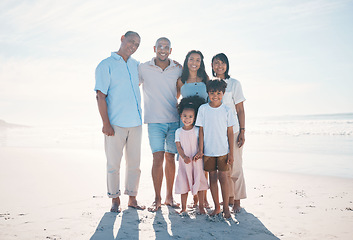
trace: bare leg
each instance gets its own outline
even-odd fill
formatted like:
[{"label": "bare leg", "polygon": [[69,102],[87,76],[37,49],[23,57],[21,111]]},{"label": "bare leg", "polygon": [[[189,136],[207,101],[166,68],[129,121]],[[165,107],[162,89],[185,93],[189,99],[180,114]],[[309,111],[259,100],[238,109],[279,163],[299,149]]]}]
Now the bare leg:
[{"label": "bare leg", "polygon": [[121,209],[120,208],[120,198],[118,197],[114,198],[112,198],[112,206],[110,211],[113,212],[115,212],[120,213]]},{"label": "bare leg", "polygon": [[221,187],[222,196],[223,200],[223,207],[224,217],[226,218],[230,218],[231,216],[229,209],[229,189],[228,182],[227,171],[218,171],[218,175]]},{"label": "bare leg", "polygon": [[173,193],[172,193],[175,175],[175,154],[170,153],[166,152],[165,154],[166,162],[165,166],[166,186],[166,195],[165,204],[174,207],[179,207],[180,204],[175,203],[173,197]]},{"label": "bare leg", "polygon": [[211,193],[214,203],[215,207],[214,211],[209,215],[212,216],[213,216],[220,213],[221,211],[219,201],[218,190],[217,179],[218,181],[217,174],[217,170],[211,172],[209,172],[210,186]]},{"label": "bare leg", "polygon": [[160,151],[158,152],[153,153],[153,157],[152,176],[155,193],[155,200],[151,207],[148,208],[149,211],[154,212],[161,208],[161,189],[163,177],[163,166],[164,156],[164,152]]},{"label": "bare leg", "polygon": [[206,191],[198,191],[199,205],[199,210],[200,214],[206,214],[206,212],[204,208],[204,192]]},{"label": "bare leg", "polygon": [[188,193],[184,193],[186,194],[181,194],[181,200],[182,208],[180,212],[178,213],[180,214],[184,212],[186,212],[186,208],[187,202]]},{"label": "bare leg", "polygon": [[[205,190],[204,193],[204,207],[208,209],[209,208],[210,208],[207,198],[207,190]],[[208,174],[209,176],[208,172],[205,171],[205,176],[208,181]]]},{"label": "bare leg", "polygon": [[193,205],[192,203],[193,206],[191,207],[196,208],[197,207],[199,200],[198,195],[197,194],[193,196]]}]

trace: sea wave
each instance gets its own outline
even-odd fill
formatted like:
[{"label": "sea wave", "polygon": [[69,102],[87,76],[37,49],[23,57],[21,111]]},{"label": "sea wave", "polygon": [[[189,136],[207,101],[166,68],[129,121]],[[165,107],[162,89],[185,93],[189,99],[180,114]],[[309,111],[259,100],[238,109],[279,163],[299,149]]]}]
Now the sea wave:
[{"label": "sea wave", "polygon": [[250,121],[248,124],[248,132],[255,134],[263,134],[267,135],[271,134],[278,135],[292,135],[296,136],[305,135],[326,135],[353,136],[353,120],[293,120],[289,121],[277,120],[270,121],[266,120],[267,121]]}]

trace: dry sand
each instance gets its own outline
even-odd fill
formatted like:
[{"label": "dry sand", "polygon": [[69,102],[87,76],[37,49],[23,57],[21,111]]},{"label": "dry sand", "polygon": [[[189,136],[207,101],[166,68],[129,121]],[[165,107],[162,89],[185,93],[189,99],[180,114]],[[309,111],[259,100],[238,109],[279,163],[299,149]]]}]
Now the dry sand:
[{"label": "dry sand", "polygon": [[[347,179],[245,169],[248,194],[248,199],[241,201],[244,209],[230,221],[217,218],[213,219],[202,215],[196,215],[194,211],[190,211],[188,216],[180,217],[172,208],[165,206],[156,213],[151,213],[146,210],[138,211],[127,207],[127,196],[122,196],[122,212],[118,214],[108,212],[111,201],[106,197],[105,170],[105,158],[103,150],[89,149],[22,148],[0,147],[0,240],[23,239],[103,239],[215,239],[352,239],[353,233],[353,179]],[[151,156],[144,154],[141,168],[142,174],[138,199],[140,203],[149,206],[153,200],[153,188],[150,174]],[[180,196],[176,195],[176,200],[180,203]]]}]

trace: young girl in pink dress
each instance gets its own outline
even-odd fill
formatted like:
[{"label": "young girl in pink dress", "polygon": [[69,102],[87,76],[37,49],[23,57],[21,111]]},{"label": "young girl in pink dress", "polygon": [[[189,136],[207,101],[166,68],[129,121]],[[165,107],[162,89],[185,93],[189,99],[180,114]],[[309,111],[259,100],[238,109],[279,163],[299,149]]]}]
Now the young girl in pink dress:
[{"label": "young girl in pink dress", "polygon": [[179,156],[179,168],[175,183],[175,194],[181,194],[181,198],[182,208],[180,213],[186,213],[186,205],[189,190],[194,195],[198,194],[199,200],[199,208],[200,214],[205,214],[204,203],[204,193],[209,187],[204,173],[203,166],[202,156],[197,155],[198,151],[198,138],[199,128],[194,126],[195,120],[199,106],[204,103],[203,99],[197,96],[193,96],[191,97],[183,98],[178,106],[178,110],[182,123],[183,121],[184,126],[176,130],[175,135],[175,140]]}]

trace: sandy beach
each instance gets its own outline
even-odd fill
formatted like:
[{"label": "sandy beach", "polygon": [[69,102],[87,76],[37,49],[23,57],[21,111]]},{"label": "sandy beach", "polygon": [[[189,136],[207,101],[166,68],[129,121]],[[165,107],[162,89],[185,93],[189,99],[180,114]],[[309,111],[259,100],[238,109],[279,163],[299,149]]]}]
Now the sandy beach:
[{"label": "sandy beach", "polygon": [[[0,240],[25,239],[162,239],[333,239],[351,239],[353,232],[353,179],[299,174],[251,169],[245,169],[247,183],[248,199],[242,201],[243,211],[233,216],[231,221],[194,214],[195,210],[190,210],[188,216],[180,217],[172,208],[165,206],[156,213],[151,213],[146,210],[138,211],[127,207],[127,196],[122,196],[122,212],[118,214],[109,212],[110,202],[106,195],[105,157],[103,149],[95,148],[65,148],[15,147],[2,146],[0,150],[0,189],[1,193],[0,206]],[[141,204],[148,206],[152,203],[154,195],[150,170],[152,158],[149,153],[148,145],[143,144],[142,172],[138,199]],[[175,195],[177,201],[180,202],[180,196]]]}]

